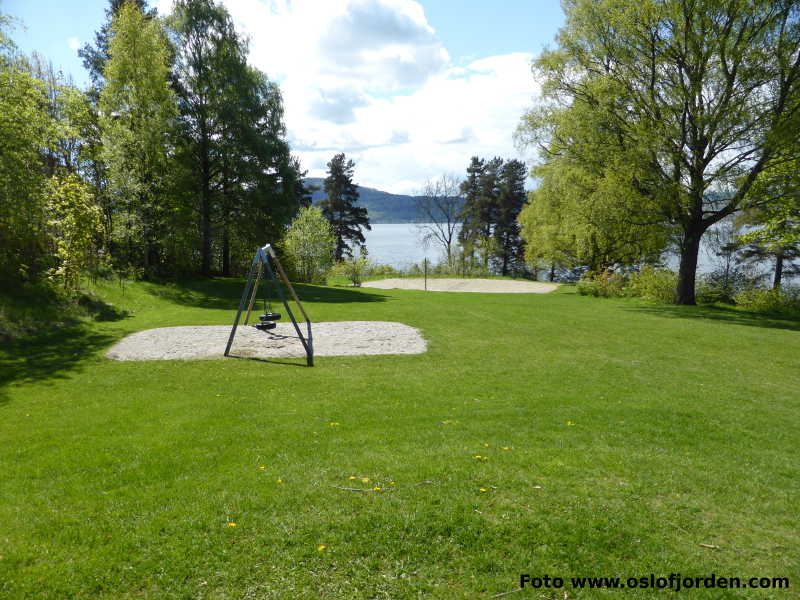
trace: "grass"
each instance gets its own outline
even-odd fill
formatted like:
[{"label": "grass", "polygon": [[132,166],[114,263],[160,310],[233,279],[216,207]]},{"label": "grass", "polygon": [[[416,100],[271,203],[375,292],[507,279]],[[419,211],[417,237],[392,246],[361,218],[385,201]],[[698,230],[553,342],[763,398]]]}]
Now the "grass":
[{"label": "grass", "polygon": [[[663,307],[634,301],[580,297],[568,285],[549,295],[494,295],[298,286],[314,320],[396,320],[421,328],[430,345],[426,355],[318,358],[314,368],[241,360],[140,363],[107,361],[101,354],[112,342],[133,331],[159,326],[230,323],[242,288],[241,279],[220,279],[169,286],[139,283],[125,289],[103,283],[95,292],[117,307],[116,317],[3,346],[0,356],[0,598],[484,598],[517,589],[521,573],[556,576],[708,575],[790,577],[791,590],[697,590],[694,598],[798,598],[800,541],[798,530],[800,407],[800,326],[798,322],[710,308]],[[621,592],[571,589],[522,591],[510,598],[617,598]],[[652,590],[625,590],[625,598],[651,598]]]}]

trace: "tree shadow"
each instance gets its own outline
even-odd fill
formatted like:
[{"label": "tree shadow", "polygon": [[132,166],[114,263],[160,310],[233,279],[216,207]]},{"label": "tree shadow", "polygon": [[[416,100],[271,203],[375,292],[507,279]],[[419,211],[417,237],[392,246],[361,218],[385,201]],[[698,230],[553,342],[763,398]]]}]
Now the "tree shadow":
[{"label": "tree shadow", "polygon": [[35,382],[67,377],[68,373],[80,370],[86,360],[116,340],[118,336],[110,333],[100,333],[82,325],[61,328],[34,335],[5,342],[0,350],[0,405],[8,401],[8,396],[3,389],[12,384]]},{"label": "tree shadow", "polygon": [[[292,357],[281,360],[274,358],[268,358],[240,356],[233,354],[229,354],[226,358],[248,361],[253,361],[261,363],[276,364],[276,365],[300,367],[309,367],[304,357]],[[302,361],[300,362],[293,362],[295,361]]]},{"label": "tree shadow", "polygon": [[[244,288],[244,280],[240,278],[213,278],[209,279],[197,279],[147,286],[147,292],[177,304],[201,308],[228,310],[236,310]],[[359,290],[293,283],[293,287],[302,302],[319,303],[385,302],[388,296],[363,289]],[[267,287],[273,303],[280,301],[277,293]],[[284,290],[287,300],[291,300],[288,291]],[[261,297],[264,294],[262,285]]]},{"label": "tree shadow", "polygon": [[662,305],[642,306],[634,306],[624,307],[624,310],[672,318],[711,320],[739,325],[767,328],[800,331],[800,319],[786,316],[752,313],[736,309],[717,306],[688,306]]}]

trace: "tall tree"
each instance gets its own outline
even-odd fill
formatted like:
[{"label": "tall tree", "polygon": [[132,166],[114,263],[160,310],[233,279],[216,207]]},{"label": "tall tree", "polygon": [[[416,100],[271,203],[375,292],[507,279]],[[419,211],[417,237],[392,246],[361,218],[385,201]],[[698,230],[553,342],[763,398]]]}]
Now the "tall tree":
[{"label": "tall tree", "polygon": [[361,230],[362,226],[369,231],[370,227],[367,209],[356,205],[359,197],[357,185],[353,181],[355,163],[351,160],[346,160],[344,152],[335,155],[331,161],[327,163],[328,175],[324,182],[325,199],[320,202],[320,206],[326,219],[330,222],[337,240],[335,255],[337,262],[345,256],[352,256],[352,249],[348,242],[363,245],[365,240]]},{"label": "tall tree", "polygon": [[296,180],[298,176],[292,164],[283,119],[283,104],[278,86],[259,71],[247,65],[247,43],[236,33],[230,14],[212,0],[178,0],[170,22],[176,33],[176,68],[181,124],[182,143],[179,152],[190,176],[188,185],[197,201],[200,241],[200,272],[206,276],[212,273],[215,255],[219,256],[223,274],[229,274],[236,245],[264,244],[265,236],[276,237],[297,212]]},{"label": "tall tree", "polygon": [[524,185],[527,174],[527,169],[524,163],[513,158],[503,164],[499,179],[499,189],[496,213],[496,222],[493,233],[495,240],[496,253],[495,260],[499,267],[497,270],[504,276],[509,275],[512,270],[517,271],[519,266],[524,265],[524,245],[520,235],[520,227],[518,221],[519,214],[526,202],[526,193]]},{"label": "tall tree", "polygon": [[481,201],[481,179],[485,166],[485,161],[473,155],[467,168],[467,176],[461,184],[461,193],[464,200],[462,210],[458,218],[462,221],[462,226],[459,232],[459,241],[469,255],[473,257],[475,248],[475,240],[481,230],[481,215],[480,211]]},{"label": "tall tree", "polygon": [[420,227],[423,239],[427,243],[433,241],[444,252],[448,267],[453,267],[453,254],[457,240],[457,232],[461,223],[460,216],[463,204],[463,200],[460,193],[460,182],[453,176],[445,174],[435,181],[428,180],[415,200],[417,211],[424,222]]},{"label": "tall tree", "polygon": [[170,152],[168,139],[176,116],[175,98],[169,84],[169,54],[165,34],[159,21],[147,18],[134,3],[126,3],[119,9],[112,25],[112,37],[109,48],[110,57],[104,72],[105,83],[98,101],[102,116],[100,122],[103,139],[103,156],[108,168],[110,188],[124,217],[124,243],[129,264],[140,264],[147,271],[158,265],[158,241],[166,207],[163,196],[169,172]]},{"label": "tall tree", "polygon": [[[760,173],[771,165],[790,159],[795,150],[787,149],[786,140],[796,131],[800,106],[800,8],[795,0],[761,0],[720,2],[716,0],[565,0],[566,26],[559,32],[557,49],[545,52],[535,63],[544,83],[544,106],[553,114],[581,110],[598,113],[625,149],[636,148],[649,167],[646,178],[630,177],[626,184],[643,194],[651,218],[678,230],[681,257],[676,301],[681,304],[695,304],[695,280],[700,240],[707,229],[720,220],[757,202],[747,194]],[[528,120],[541,139],[550,137],[552,120]]]}]

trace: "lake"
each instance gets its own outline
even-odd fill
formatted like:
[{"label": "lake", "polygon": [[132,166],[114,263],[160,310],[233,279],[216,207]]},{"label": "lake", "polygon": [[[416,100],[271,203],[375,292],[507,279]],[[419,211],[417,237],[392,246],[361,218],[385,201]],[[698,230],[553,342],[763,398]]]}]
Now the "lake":
[{"label": "lake", "polygon": [[379,264],[386,264],[398,268],[405,268],[422,261],[426,258],[433,263],[440,262],[442,253],[438,245],[431,243],[428,248],[423,247],[421,239],[420,226],[425,224],[372,224],[372,231],[363,231],[370,260]]},{"label": "lake", "polygon": [[[433,263],[439,263],[443,258],[442,252],[439,246],[432,242],[425,248],[421,241],[420,224],[407,223],[409,224],[372,224],[372,231],[363,231],[370,259],[375,263],[391,265],[396,268],[406,268],[415,263],[420,263],[426,258]],[[705,273],[714,269],[715,257],[710,256],[708,249],[705,245],[701,249],[698,264],[698,274]],[[667,257],[666,263],[670,268],[677,270],[679,261],[676,256],[672,255]],[[757,269],[761,272],[770,272],[771,266],[766,264]]]}]

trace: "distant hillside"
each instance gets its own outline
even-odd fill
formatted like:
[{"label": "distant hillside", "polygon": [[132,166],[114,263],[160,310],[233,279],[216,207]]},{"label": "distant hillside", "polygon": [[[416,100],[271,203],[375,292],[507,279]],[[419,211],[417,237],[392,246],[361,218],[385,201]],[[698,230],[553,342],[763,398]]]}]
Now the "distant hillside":
[{"label": "distant hillside", "polygon": [[[416,209],[415,201],[416,197],[407,195],[393,194],[372,188],[362,186],[358,186],[359,194],[359,205],[367,208],[370,222],[375,224],[388,223],[412,223],[421,221]],[[325,197],[323,186],[324,180],[320,178],[305,178],[306,185],[313,185],[320,188],[313,193],[313,203],[317,203]]]}]

